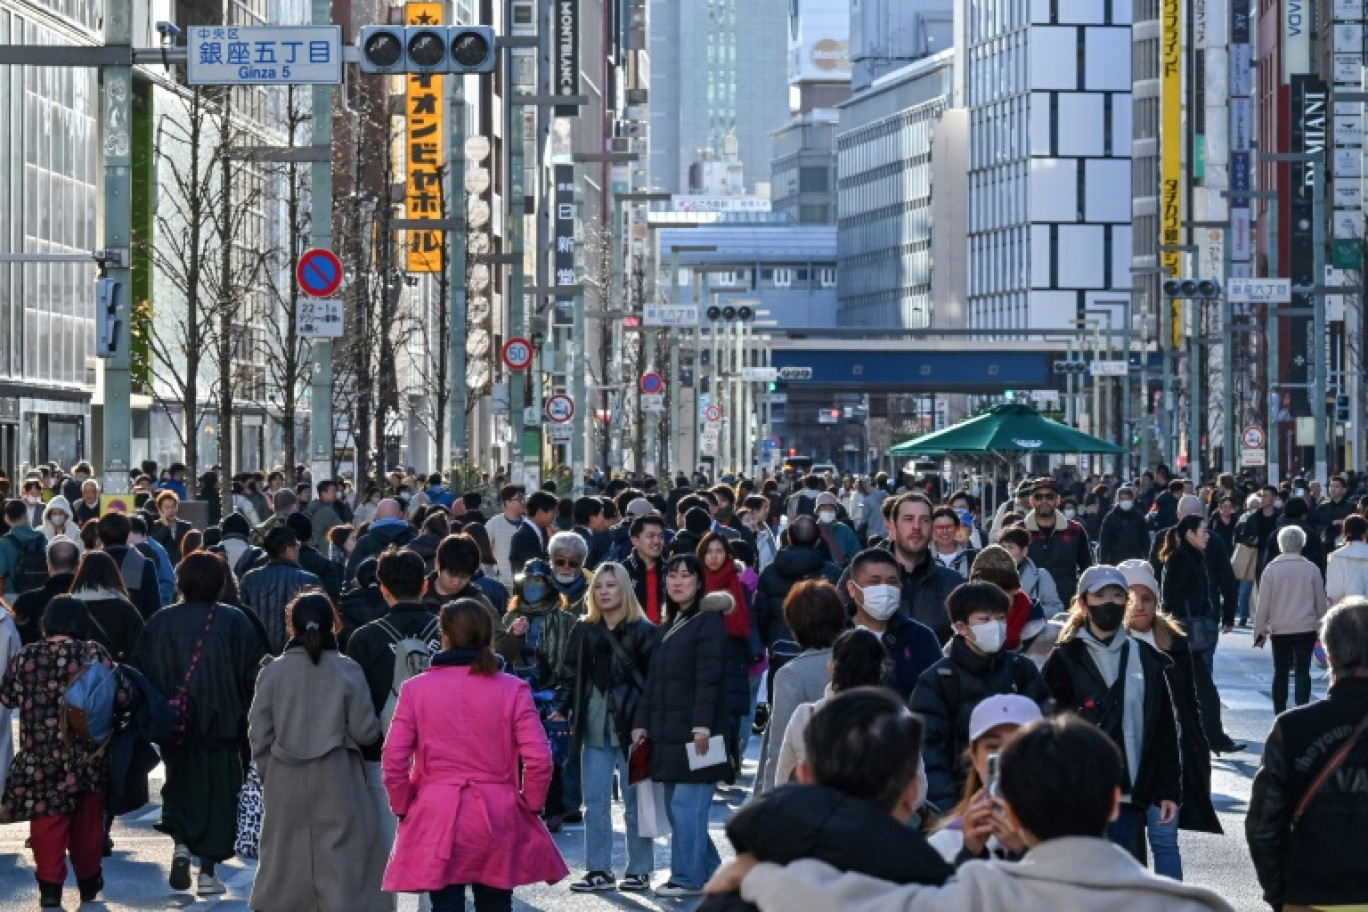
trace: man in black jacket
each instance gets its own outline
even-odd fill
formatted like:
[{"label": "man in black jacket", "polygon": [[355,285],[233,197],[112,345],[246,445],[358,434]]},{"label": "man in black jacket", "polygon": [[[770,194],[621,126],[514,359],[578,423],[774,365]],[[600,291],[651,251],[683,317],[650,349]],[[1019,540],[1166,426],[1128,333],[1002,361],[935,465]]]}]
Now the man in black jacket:
[{"label": "man in black jacket", "polygon": [[298,560],[301,569],[318,577],[327,593],[336,605],[341,598],[342,582],[342,568],[330,560],[313,546],[313,528],[311,519],[301,511],[287,517],[286,524],[300,542]]},{"label": "man in black jacket", "polygon": [[269,530],[264,543],[269,563],[246,574],[241,583],[241,595],[244,603],[253,610],[266,628],[271,652],[278,655],[284,650],[288,637],[287,609],[292,600],[302,591],[311,587],[323,590],[323,583],[317,576],[302,569],[299,564],[300,543],[294,532],[283,523]]},{"label": "man in black jacket", "polygon": [[488,611],[497,625],[502,619],[481,588],[472,582],[472,578],[481,568],[481,558],[478,544],[468,535],[456,533],[444,538],[436,549],[434,571],[426,577],[427,585],[422,601],[429,611],[435,615],[440,613],[441,607],[449,602],[464,598],[476,600]]},{"label": "man in black jacket", "polygon": [[1144,559],[1148,553],[1150,545],[1150,535],[1144,515],[1137,509],[1134,489],[1129,486],[1123,486],[1118,490],[1115,504],[1102,520],[1099,536],[1099,556],[1102,563],[1113,565],[1132,559]]},{"label": "man in black jacket", "polygon": [[612,540],[604,508],[604,501],[598,497],[585,495],[576,499],[573,506],[573,530],[584,539],[590,550],[585,568],[592,571],[601,563],[611,547]]},{"label": "man in black jacket", "polygon": [[899,496],[890,507],[888,548],[899,564],[902,578],[901,607],[905,614],[931,628],[942,645],[948,641],[953,631],[946,604],[950,592],[963,582],[963,578],[934,559],[930,552],[933,508],[930,499],[920,492],[910,492]]},{"label": "man in black jacket", "polygon": [[[798,767],[797,776],[804,785],[781,787],[755,799],[732,816],[725,829],[738,854],[753,854],[759,861],[785,864],[804,859],[820,860],[838,869],[900,884],[942,885],[954,872],[914,826],[907,825],[925,799],[925,780],[918,767],[923,725],[890,694],[874,689],[860,689],[833,697],[812,718],[806,733],[811,749],[806,763]],[[733,893],[708,898],[699,912],[748,912],[757,908]]]},{"label": "man in black jacket", "polygon": [[791,589],[798,583],[805,580],[823,578],[834,584],[841,579],[841,571],[835,564],[825,558],[818,549],[819,533],[815,518],[804,513],[793,520],[787,531],[788,543],[779,549],[775,559],[760,576],[755,599],[756,627],[766,648],[772,648],[776,641],[793,639],[783,618],[783,604]]},{"label": "man in black jacket", "polygon": [[[1368,840],[1368,750],[1368,734],[1362,730],[1368,717],[1368,599],[1351,598],[1332,609],[1323,620],[1321,638],[1328,655],[1332,681],[1327,699],[1285,712],[1276,719],[1264,748],[1260,769],[1254,778],[1246,826],[1249,849],[1266,901],[1274,908],[1356,907],[1368,902],[1368,885],[1363,878],[1363,847]],[[1343,761],[1311,797],[1294,828],[1294,814],[1352,737],[1358,739]]]},{"label": "man in black jacket", "polygon": [[1058,511],[1059,491],[1058,484],[1048,477],[1037,480],[1031,495],[1033,509],[1025,518],[1024,524],[1031,537],[1028,555],[1039,569],[1050,574],[1055,583],[1060,599],[1066,608],[1072,603],[1079,575],[1093,564],[1090,544],[1086,532],[1078,522],[1064,518]]},{"label": "man in black jacket", "polygon": [[41,626],[42,614],[52,599],[69,591],[80,561],[80,551],[72,540],[62,536],[48,543],[46,551],[49,578],[42,587],[20,595],[13,604],[12,615],[23,646],[42,639]]},{"label": "man in black jacket", "polygon": [[344,582],[349,582],[355,578],[357,568],[365,558],[379,555],[391,547],[404,547],[417,535],[411,524],[405,519],[402,505],[395,499],[383,499],[377,505],[375,515],[366,534],[359,539],[348,560],[344,576]]},{"label": "man in black jacket", "polygon": [[520,528],[513,534],[509,549],[509,563],[514,575],[520,574],[527,561],[546,558],[546,546],[557,514],[558,498],[547,491],[535,491],[526,498],[526,517]]},{"label": "man in black jacket", "polygon": [[107,513],[97,521],[97,534],[104,551],[119,565],[122,577],[130,599],[145,621],[161,607],[161,601],[155,564],[127,544],[132,530],[129,517],[121,513]]},{"label": "man in black jacket", "polygon": [[633,582],[634,592],[648,620],[655,624],[661,623],[665,602],[665,576],[661,559],[665,545],[665,521],[657,514],[646,514],[632,519],[630,528],[631,553],[621,562]]}]

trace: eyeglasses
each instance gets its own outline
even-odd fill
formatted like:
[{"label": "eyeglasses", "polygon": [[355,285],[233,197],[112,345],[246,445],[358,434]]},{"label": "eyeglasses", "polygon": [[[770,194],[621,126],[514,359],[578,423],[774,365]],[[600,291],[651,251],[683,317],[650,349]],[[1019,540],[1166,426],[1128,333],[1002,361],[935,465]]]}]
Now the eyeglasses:
[{"label": "eyeglasses", "polygon": [[1057,500],[1059,495],[1051,492],[1044,492],[1042,493],[1034,493],[1030,496],[1032,500]]},{"label": "eyeglasses", "polygon": [[580,562],[573,560],[555,559],[553,562],[553,566],[559,568],[568,568],[579,569],[581,566]]}]

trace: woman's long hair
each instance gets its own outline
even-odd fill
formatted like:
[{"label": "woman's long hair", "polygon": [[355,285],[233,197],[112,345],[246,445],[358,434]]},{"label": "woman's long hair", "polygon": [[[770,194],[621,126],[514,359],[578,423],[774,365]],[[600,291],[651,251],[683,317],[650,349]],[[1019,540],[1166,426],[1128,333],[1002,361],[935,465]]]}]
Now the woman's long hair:
[{"label": "woman's long hair", "polygon": [[111,556],[101,551],[88,551],[82,557],[69,591],[74,593],[89,589],[114,591],[127,597],[128,593],[118,566]]},{"label": "woman's long hair", "polygon": [[290,603],[287,612],[291,634],[294,641],[303,646],[314,665],[319,664],[322,652],[326,650],[337,651],[338,647],[336,632],[341,626],[334,605],[327,594],[317,589],[310,589],[302,592]]},{"label": "woman's long hair", "polygon": [[1177,524],[1166,532],[1158,557],[1160,563],[1166,563],[1179,549],[1185,541],[1186,534],[1197,530],[1206,520],[1201,514],[1189,514],[1179,520]]},{"label": "woman's long hair", "polygon": [[621,564],[614,562],[606,562],[599,565],[595,571],[589,585],[588,594],[585,600],[585,609],[584,622],[592,624],[603,621],[603,614],[596,601],[594,593],[594,585],[600,577],[605,575],[615,579],[621,591],[625,610],[624,623],[631,623],[644,618],[644,613],[636,596],[633,583],[625,568]]},{"label": "woman's long hair", "polygon": [[463,598],[447,603],[440,611],[440,626],[444,649],[473,651],[476,655],[470,666],[471,673],[476,675],[491,676],[499,671],[499,660],[493,649],[494,633],[493,619],[486,608],[479,602],[471,598]]},{"label": "woman's long hair", "polygon": [[[1161,651],[1166,652],[1171,648],[1175,639],[1187,636],[1180,626],[1170,614],[1164,611],[1159,603],[1158,593],[1156,593],[1156,607],[1154,613],[1154,622],[1151,630],[1154,636],[1155,644]],[[1123,624],[1129,630],[1133,612],[1139,601],[1132,591],[1129,596]]]}]

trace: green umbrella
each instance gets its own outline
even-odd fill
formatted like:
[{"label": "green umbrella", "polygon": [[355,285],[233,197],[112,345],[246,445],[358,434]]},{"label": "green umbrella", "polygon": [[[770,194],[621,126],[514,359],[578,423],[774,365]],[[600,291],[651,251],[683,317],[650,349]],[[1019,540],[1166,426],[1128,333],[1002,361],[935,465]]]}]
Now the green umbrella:
[{"label": "green umbrella", "polygon": [[1126,451],[1120,447],[1038,414],[1032,407],[1018,403],[1007,403],[995,407],[987,413],[966,420],[948,428],[901,443],[888,451],[895,456],[913,456],[922,454],[1085,453],[1122,456]]}]

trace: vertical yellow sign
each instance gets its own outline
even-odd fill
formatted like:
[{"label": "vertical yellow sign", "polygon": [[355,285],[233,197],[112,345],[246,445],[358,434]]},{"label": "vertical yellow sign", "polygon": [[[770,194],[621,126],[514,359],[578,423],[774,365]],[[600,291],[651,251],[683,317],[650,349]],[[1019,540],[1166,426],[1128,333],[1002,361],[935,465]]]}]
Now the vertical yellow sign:
[{"label": "vertical yellow sign", "polygon": [[[442,87],[443,77],[431,75],[411,75],[406,77],[407,180],[406,201],[407,217],[411,219],[443,219],[440,169],[444,161],[444,116]],[[440,272],[444,232],[432,230],[408,230],[406,236],[407,270],[411,272]],[[405,5],[405,21],[407,25],[440,25],[443,17],[443,3],[411,2]]]},{"label": "vertical yellow sign", "polygon": [[[1161,23],[1160,169],[1159,232],[1160,246],[1181,244],[1182,201],[1182,30],[1184,25],[1181,13],[1183,0],[1162,0]],[[1178,250],[1160,250],[1160,263],[1167,277],[1179,277],[1182,256]],[[1173,348],[1181,345],[1181,306],[1179,300],[1170,301]]]}]

